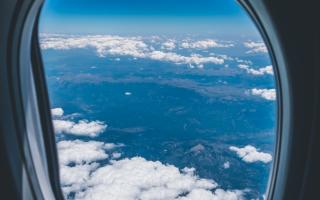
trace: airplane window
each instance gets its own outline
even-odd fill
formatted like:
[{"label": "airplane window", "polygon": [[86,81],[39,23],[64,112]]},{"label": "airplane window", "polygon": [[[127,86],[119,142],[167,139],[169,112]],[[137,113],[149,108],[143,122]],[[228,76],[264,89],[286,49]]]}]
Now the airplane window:
[{"label": "airplane window", "polygon": [[59,159],[61,186],[66,199],[157,200],[265,199],[273,164],[276,139],[277,115],[276,86],[273,67],[266,47],[258,31],[241,6],[232,0],[204,0],[192,1],[172,0],[152,1],[140,0],[136,1],[122,0],[109,1],[91,0],[76,1],[46,0],[40,18],[39,35],[51,106]]}]

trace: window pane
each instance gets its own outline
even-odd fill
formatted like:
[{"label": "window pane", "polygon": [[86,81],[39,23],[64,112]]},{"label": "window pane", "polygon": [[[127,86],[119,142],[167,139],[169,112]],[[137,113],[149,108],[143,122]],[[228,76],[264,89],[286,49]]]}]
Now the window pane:
[{"label": "window pane", "polygon": [[66,199],[155,200],[264,199],[274,156],[276,124],[276,90],[273,69],[266,47],[253,23],[241,7],[234,0],[162,1],[131,1],[125,0],[109,1],[89,0],[77,1],[47,0],[42,11],[40,27],[40,41],[51,103],[60,164],[61,184]]}]

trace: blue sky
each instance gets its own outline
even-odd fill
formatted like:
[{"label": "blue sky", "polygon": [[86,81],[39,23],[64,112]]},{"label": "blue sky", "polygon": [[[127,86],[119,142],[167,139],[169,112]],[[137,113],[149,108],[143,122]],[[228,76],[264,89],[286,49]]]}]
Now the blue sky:
[{"label": "blue sky", "polygon": [[175,34],[179,33],[184,34],[214,34],[224,36],[253,36],[257,34],[253,24],[241,6],[234,0],[163,0],[159,1],[147,0],[46,0],[42,11],[40,28],[40,32],[59,33],[88,33],[111,34]]}]

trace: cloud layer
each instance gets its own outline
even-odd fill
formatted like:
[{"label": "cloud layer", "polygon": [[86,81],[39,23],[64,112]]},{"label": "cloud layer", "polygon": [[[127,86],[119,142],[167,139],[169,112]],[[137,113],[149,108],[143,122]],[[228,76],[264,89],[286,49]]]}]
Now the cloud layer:
[{"label": "cloud layer", "polygon": [[272,155],[268,153],[260,152],[254,146],[248,145],[242,148],[231,146],[229,148],[230,150],[236,152],[239,157],[244,161],[249,163],[258,162],[268,163],[272,161]]},{"label": "cloud layer", "polygon": [[[150,59],[160,61],[171,62],[177,64],[201,65],[206,63],[219,64],[224,64],[224,59],[217,56],[210,56],[206,57],[194,54],[187,56],[182,55],[172,52],[165,52],[160,50],[162,49],[171,50],[176,47],[174,40],[168,40],[161,45],[161,48],[157,50],[153,46],[149,45],[140,37],[123,37],[112,35],[88,35],[84,36],[68,35],[63,35],[41,34],[41,49],[59,49],[64,50],[78,48],[95,48],[99,57],[105,57],[106,55],[129,56],[136,58]],[[225,45],[217,43],[217,41],[211,40],[207,40],[188,43],[187,42],[183,43],[186,48],[196,48],[223,47],[231,45],[229,44]]]},{"label": "cloud layer", "polygon": [[239,190],[222,190],[215,181],[208,179],[203,179],[197,176],[194,168],[189,168],[179,169],[172,165],[164,164],[158,161],[149,161],[141,157],[126,158],[119,160],[109,160],[108,164],[102,165],[97,162],[110,158],[108,150],[112,156],[118,157],[117,152],[112,152],[115,148],[122,147],[120,145],[95,141],[88,141],[74,140],[72,141],[62,141],[58,142],[61,183],[66,198],[83,199],[133,200],[135,199],[146,200],[222,200],[228,199],[229,200],[243,199],[244,192]]}]

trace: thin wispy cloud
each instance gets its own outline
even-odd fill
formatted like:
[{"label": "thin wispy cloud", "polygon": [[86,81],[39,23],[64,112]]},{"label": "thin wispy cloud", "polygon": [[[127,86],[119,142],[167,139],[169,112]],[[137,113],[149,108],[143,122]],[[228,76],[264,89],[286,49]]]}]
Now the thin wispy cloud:
[{"label": "thin wispy cloud", "polygon": [[234,45],[234,44],[229,42],[227,43],[223,43],[216,40],[208,39],[204,39],[206,40],[190,41],[183,41],[180,46],[183,48],[200,49],[218,48],[224,48],[233,47]]}]

